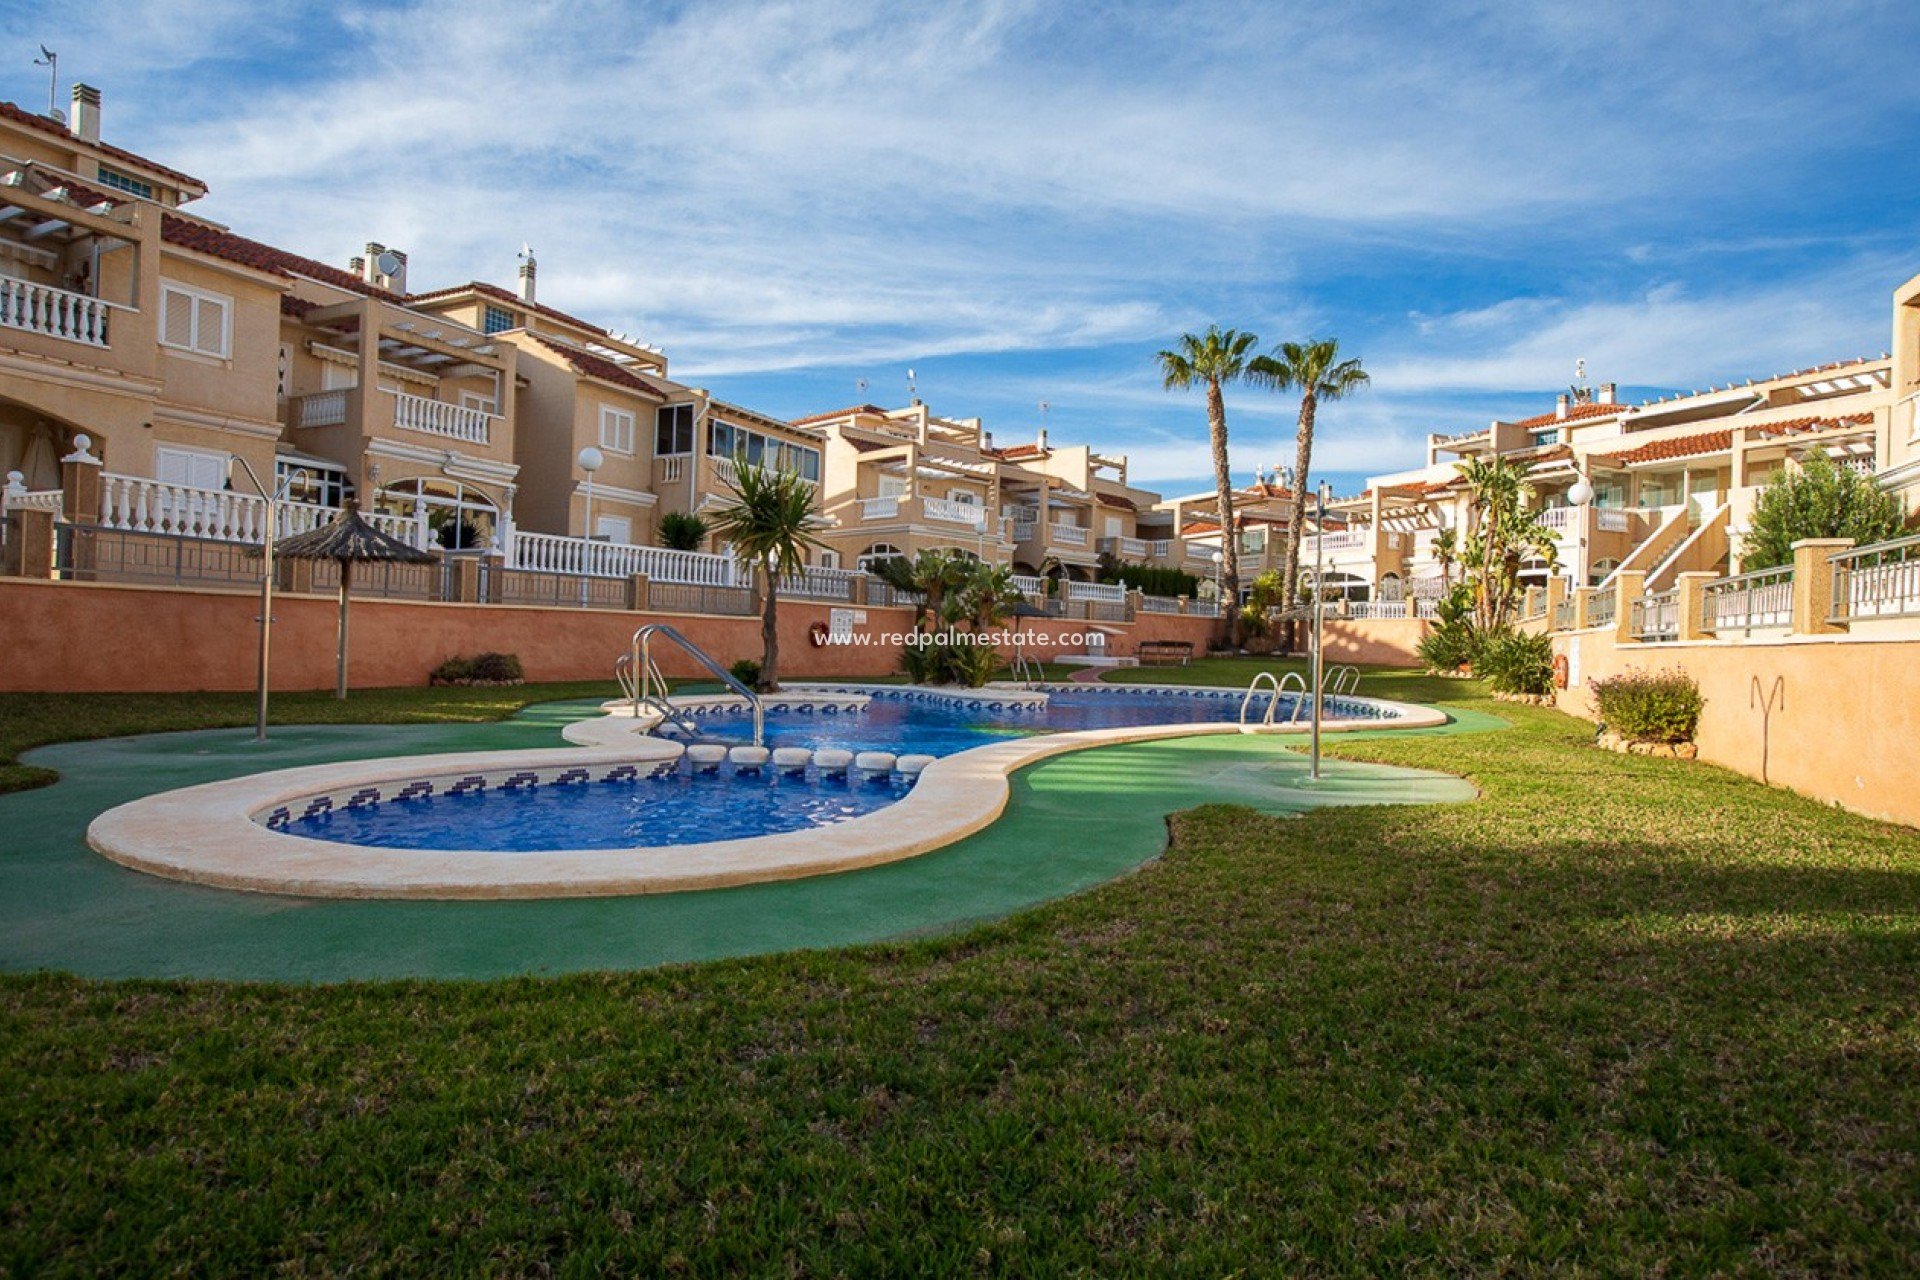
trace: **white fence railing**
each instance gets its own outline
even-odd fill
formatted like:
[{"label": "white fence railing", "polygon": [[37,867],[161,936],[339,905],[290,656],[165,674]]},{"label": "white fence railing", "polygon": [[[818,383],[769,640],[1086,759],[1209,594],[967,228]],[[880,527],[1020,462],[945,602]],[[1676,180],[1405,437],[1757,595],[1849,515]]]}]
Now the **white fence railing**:
[{"label": "white fence railing", "polygon": [[[1716,633],[1733,630],[1791,626],[1793,610],[1793,570],[1789,565],[1720,579],[1705,586],[1703,627]],[[1608,592],[1589,603],[1589,624],[1595,624],[1593,604],[1614,598]]]},{"label": "white fence railing", "polygon": [[295,425],[304,428],[343,424],[346,420],[348,391],[336,389],[298,397]]},{"label": "white fence railing", "polygon": [[867,576],[860,571],[808,566],[799,573],[783,579],[780,588],[782,595],[801,596],[823,600],[851,601],[854,596],[854,582]]},{"label": "white fence railing", "polygon": [[1045,595],[1046,582],[1044,578],[1037,576],[1014,574],[1011,579],[1016,588],[1029,598],[1038,598]]},{"label": "white fence railing", "polygon": [[748,576],[731,556],[686,551],[514,530],[506,550],[507,567],[599,577],[628,577],[639,573],[659,582],[722,587],[747,586]]},{"label": "white fence railing", "polygon": [[102,348],[109,346],[109,321],[113,305],[100,299],[62,289],[0,276],[0,326]]},{"label": "white fence railing", "polygon": [[1090,530],[1081,526],[1056,522],[1050,525],[1050,539],[1061,546],[1084,548],[1090,545]]},{"label": "white fence railing", "polygon": [[1920,615],[1920,535],[1856,548],[1833,557],[1834,589],[1834,621]]},{"label": "white fence railing", "polygon": [[1407,607],[1405,601],[1368,601],[1347,603],[1345,616],[1355,619],[1403,618],[1407,616]]},{"label": "white fence railing", "polygon": [[394,425],[399,428],[484,445],[489,443],[492,423],[496,416],[481,410],[402,392],[391,392],[394,400]]},{"label": "white fence railing", "polygon": [[1125,603],[1128,589],[1122,584],[1087,583],[1068,580],[1063,583],[1066,600],[1094,600],[1115,603]]},{"label": "white fence railing", "polygon": [[938,498],[922,498],[922,510],[927,519],[978,527],[985,523],[985,510],[981,505]]},{"label": "white fence railing", "polygon": [[861,499],[861,518],[868,521],[892,519],[899,515],[899,498],[895,496]]},{"label": "white fence railing", "polygon": [[[257,545],[263,541],[267,522],[267,502],[259,496],[231,491],[203,489],[105,472],[101,477],[101,526],[129,532],[160,534]],[[277,503],[275,537],[282,538],[328,524],[340,513],[337,508],[298,502]],[[362,511],[363,518],[376,528],[415,547],[427,547],[431,541],[424,509],[407,514]]]}]

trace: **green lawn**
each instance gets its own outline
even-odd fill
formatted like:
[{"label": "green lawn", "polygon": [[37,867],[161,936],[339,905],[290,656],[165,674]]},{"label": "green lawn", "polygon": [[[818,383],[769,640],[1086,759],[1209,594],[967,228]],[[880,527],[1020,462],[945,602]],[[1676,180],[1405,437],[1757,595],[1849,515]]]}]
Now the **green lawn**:
[{"label": "green lawn", "polygon": [[[1363,692],[1452,700],[1514,721],[1504,733],[1330,741],[1342,754],[1469,775],[1482,800],[1419,810],[1341,809],[1291,819],[1207,806],[1176,820],[1166,856],[1099,889],[954,936],[630,974],[476,984],[397,983],[315,988],[17,978],[0,981],[0,1275],[205,1274],[1268,1274],[1915,1275],[1920,1258],[1920,834],[1867,822],[1709,767],[1593,751],[1590,726],[1550,712],[1483,702],[1478,685],[1372,671]],[[1267,662],[1224,661],[1120,677],[1239,684]],[[87,728],[178,726],[208,700],[183,699],[142,726],[89,713]],[[25,708],[4,708],[16,746]]]}]

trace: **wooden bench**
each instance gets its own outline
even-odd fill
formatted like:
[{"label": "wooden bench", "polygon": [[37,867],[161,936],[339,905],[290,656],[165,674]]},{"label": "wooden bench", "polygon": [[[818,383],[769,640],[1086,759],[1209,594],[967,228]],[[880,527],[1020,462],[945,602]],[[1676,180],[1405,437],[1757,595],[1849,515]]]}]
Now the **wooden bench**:
[{"label": "wooden bench", "polygon": [[1186,666],[1190,663],[1194,647],[1190,641],[1143,641],[1138,645],[1137,658],[1143,666],[1174,665]]}]

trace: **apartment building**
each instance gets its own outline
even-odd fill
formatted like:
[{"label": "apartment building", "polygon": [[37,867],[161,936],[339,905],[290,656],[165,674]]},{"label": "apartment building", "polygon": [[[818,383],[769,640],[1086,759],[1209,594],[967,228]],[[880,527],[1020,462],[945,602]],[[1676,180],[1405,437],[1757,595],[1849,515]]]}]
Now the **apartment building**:
[{"label": "apartment building", "polygon": [[[1522,578],[1541,581],[1554,572],[1597,586],[1621,570],[1645,571],[1649,590],[1662,590],[1684,571],[1736,572],[1754,501],[1771,476],[1818,450],[1846,468],[1892,477],[1906,454],[1893,420],[1895,361],[1883,356],[1837,362],[1631,405],[1619,402],[1612,384],[1562,394],[1553,411],[1464,433],[1430,436],[1427,467],[1375,478],[1363,493],[1334,504],[1346,524],[1307,540],[1306,560],[1320,547],[1328,565],[1327,585],[1358,599],[1437,594],[1451,569],[1443,552],[1449,529],[1456,547],[1470,520],[1470,495],[1457,463],[1498,457],[1524,466],[1544,523],[1554,535],[1554,554],[1525,563]],[[1584,478],[1595,495],[1585,507],[1570,504],[1567,493]]]}]

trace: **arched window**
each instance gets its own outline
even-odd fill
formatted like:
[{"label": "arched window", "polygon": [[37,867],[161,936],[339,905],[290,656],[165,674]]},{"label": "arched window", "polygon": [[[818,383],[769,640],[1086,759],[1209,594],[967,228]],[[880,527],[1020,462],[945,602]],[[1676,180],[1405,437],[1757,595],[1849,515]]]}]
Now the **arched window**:
[{"label": "arched window", "polygon": [[380,487],[376,493],[372,509],[394,515],[409,516],[424,508],[430,533],[436,545],[449,550],[461,550],[485,547],[491,542],[498,519],[498,508],[494,502],[476,487],[443,478],[421,478],[397,481]]},{"label": "arched window", "polygon": [[861,571],[870,571],[875,563],[889,559],[903,557],[903,552],[893,544],[882,542],[870,545],[857,559],[856,564]]}]

